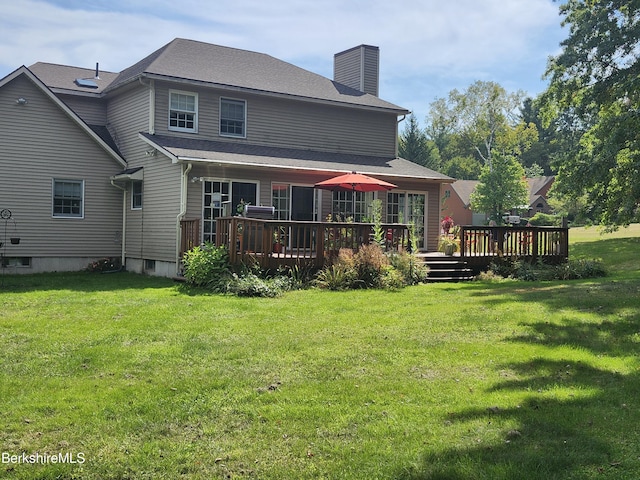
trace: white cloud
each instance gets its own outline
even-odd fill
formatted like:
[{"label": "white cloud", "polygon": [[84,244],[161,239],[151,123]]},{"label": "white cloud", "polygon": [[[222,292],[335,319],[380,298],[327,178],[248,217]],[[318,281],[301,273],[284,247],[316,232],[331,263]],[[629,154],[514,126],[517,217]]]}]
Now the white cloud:
[{"label": "white cloud", "polygon": [[452,88],[463,88],[477,79],[494,79],[509,88],[507,83],[526,90],[539,83],[548,55],[556,52],[560,33],[557,5],[551,0],[460,0],[445,2],[438,0],[318,0],[311,2],[307,0],[237,0],[225,3],[196,0],[113,1],[109,2],[68,0],[22,0],[4,5],[0,25],[0,78],[21,65],[42,61],[90,67],[98,61],[105,70],[118,71],[129,66],[176,37],[181,37],[264,52],[326,76],[332,76],[333,54],[361,43],[373,44],[381,47],[381,78],[383,98],[411,109],[421,102],[423,109],[436,96],[442,96]]}]

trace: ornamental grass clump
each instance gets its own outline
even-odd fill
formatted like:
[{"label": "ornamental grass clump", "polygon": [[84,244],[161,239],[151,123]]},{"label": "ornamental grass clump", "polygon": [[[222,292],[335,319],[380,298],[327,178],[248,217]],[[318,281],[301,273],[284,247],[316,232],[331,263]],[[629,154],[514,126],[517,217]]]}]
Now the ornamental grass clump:
[{"label": "ornamental grass clump", "polygon": [[373,243],[368,245],[362,245],[358,251],[354,252],[350,249],[341,249],[335,262],[321,270],[316,277],[315,286],[331,290],[366,289],[372,288],[390,290],[396,289],[426,281],[428,268],[409,253],[395,253],[391,255],[387,255],[378,244]]}]

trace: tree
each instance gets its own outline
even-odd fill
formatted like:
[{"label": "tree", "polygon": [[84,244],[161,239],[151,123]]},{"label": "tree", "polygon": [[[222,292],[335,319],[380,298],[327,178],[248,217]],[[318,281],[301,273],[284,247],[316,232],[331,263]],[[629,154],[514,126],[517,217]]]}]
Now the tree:
[{"label": "tree", "polygon": [[[444,168],[460,169],[461,164],[465,164],[465,171],[479,171],[483,165],[491,167],[493,155],[497,148],[502,155],[514,155],[518,157],[531,146],[533,139],[537,137],[537,129],[533,123],[525,124],[520,119],[519,112],[524,96],[521,92],[509,93],[496,82],[475,81],[466,91],[451,90],[447,99],[438,99],[431,104],[428,120],[429,124],[425,130],[429,139],[433,140],[438,148]],[[460,163],[460,159],[475,159],[478,168],[470,168],[469,160]]]},{"label": "tree", "polygon": [[558,56],[550,59],[546,74],[551,83],[543,96],[547,125],[553,122],[565,137],[562,154],[557,156],[556,165],[558,172],[556,189],[563,195],[577,198],[587,194],[587,207],[599,222],[611,229],[640,220],[640,74],[640,0],[570,0],[560,6],[563,24],[569,26],[569,37],[561,43],[563,50]]},{"label": "tree", "polygon": [[[538,175],[552,175],[551,160],[557,150],[558,140],[554,126],[545,126],[540,109],[539,102],[531,98],[526,98],[523,102],[520,114],[523,124],[535,124],[538,134],[538,140],[532,143],[531,147],[523,153],[520,158],[520,162],[526,170],[531,169],[537,170],[541,168],[543,172]],[[529,177],[533,175],[526,174]]]},{"label": "tree", "polygon": [[418,164],[437,170],[439,167],[438,157],[432,152],[433,148],[430,144],[425,134],[420,128],[415,115],[411,114],[405,127],[399,138],[398,149],[399,156]]},{"label": "tree", "polygon": [[492,163],[483,167],[480,176],[480,181],[471,195],[471,206],[474,211],[488,213],[491,220],[502,223],[502,215],[506,212],[528,204],[528,189],[524,177],[524,169],[514,156],[494,153]]}]

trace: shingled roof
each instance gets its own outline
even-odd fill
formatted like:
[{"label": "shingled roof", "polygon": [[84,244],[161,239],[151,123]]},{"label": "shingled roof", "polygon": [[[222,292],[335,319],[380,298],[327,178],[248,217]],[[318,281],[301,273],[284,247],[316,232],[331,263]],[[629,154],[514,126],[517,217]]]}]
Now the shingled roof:
[{"label": "shingled roof", "polygon": [[251,167],[262,167],[293,170],[328,171],[339,173],[355,171],[359,173],[411,178],[445,182],[453,180],[447,176],[402,158],[380,157],[289,148],[264,146],[233,142],[229,142],[140,133],[141,138],[176,161],[215,163]]},{"label": "shingled roof", "polygon": [[[98,95],[118,77],[118,73],[103,71],[99,71],[99,78],[95,78],[95,69],[67,66],[43,62],[39,62],[30,66],[29,70],[33,72],[47,87],[57,91],[81,92],[85,94],[94,95]],[[93,81],[98,88],[89,88],[79,86],[76,82],[77,79],[89,79]]]},{"label": "shingled roof", "polygon": [[158,78],[170,80],[187,80],[224,88],[238,89],[260,93],[267,93],[333,103],[339,103],[392,111],[399,115],[409,113],[406,109],[385,101],[373,95],[364,93],[266,54],[222,46],[191,40],[177,38],[122,72],[105,90],[109,91],[142,77]]}]

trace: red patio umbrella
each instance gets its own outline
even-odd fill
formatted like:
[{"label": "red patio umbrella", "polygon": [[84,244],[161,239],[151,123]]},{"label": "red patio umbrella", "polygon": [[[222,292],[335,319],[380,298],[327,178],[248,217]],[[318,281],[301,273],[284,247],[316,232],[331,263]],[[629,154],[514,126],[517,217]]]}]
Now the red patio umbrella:
[{"label": "red patio umbrella", "polygon": [[363,174],[359,174],[354,171],[353,172],[335,177],[315,184],[316,188],[324,189],[333,191],[338,190],[360,192],[365,192],[389,190],[397,187],[397,186],[388,182],[371,177]]},{"label": "red patio umbrella", "polygon": [[390,190],[398,187],[388,182],[371,177],[363,174],[359,174],[354,171],[353,172],[335,177],[315,184],[316,188],[324,189],[334,191],[350,191],[354,192],[352,196],[352,211],[355,215],[355,192],[366,192]]}]

